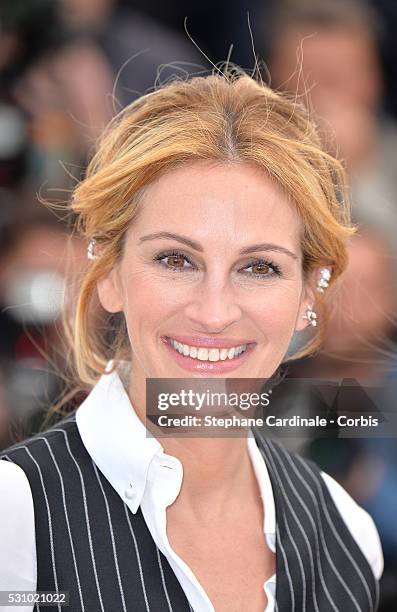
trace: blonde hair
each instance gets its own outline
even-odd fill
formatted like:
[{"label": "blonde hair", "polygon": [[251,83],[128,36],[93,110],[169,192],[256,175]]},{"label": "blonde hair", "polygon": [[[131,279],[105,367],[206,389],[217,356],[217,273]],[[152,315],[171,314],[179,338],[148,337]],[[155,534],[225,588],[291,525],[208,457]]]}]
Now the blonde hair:
[{"label": "blonde hair", "polygon": [[[74,362],[80,381],[92,386],[103,372],[109,359],[113,359],[113,369],[121,359],[130,359],[130,347],[123,313],[111,315],[100,306],[96,291],[97,281],[114,267],[122,254],[124,235],[139,211],[141,193],[153,180],[178,165],[197,160],[207,160],[231,163],[248,162],[261,168],[282,186],[295,204],[303,222],[302,248],[304,279],[318,265],[332,265],[331,286],[346,267],[347,259],[345,241],[355,230],[350,223],[350,208],[346,193],[345,176],[342,164],[323,150],[316,128],[302,104],[285,94],[278,93],[235,67],[226,74],[220,72],[204,77],[195,77],[185,81],[174,81],[136,100],[112,120],[99,141],[96,152],[88,166],[86,176],[75,189],[71,207],[77,215],[76,230],[87,239],[95,238],[100,248],[100,256],[89,265],[82,281],[72,327]],[[292,355],[289,360],[316,352],[322,342],[327,315],[324,298],[319,293],[315,308],[321,312],[316,333],[299,352]]]}]

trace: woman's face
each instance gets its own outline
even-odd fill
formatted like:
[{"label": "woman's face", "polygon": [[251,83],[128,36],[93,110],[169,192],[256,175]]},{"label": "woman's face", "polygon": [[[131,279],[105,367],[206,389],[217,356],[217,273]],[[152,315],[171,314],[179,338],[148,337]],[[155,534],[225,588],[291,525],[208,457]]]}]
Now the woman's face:
[{"label": "woman's face", "polygon": [[177,378],[205,376],[260,378],[269,378],[283,359],[294,331],[303,329],[308,322],[301,318],[313,296],[303,285],[300,242],[301,220],[282,189],[256,167],[242,163],[217,164],[206,162],[195,162],[170,171],[149,186],[143,196],[139,215],[127,232],[123,256],[119,264],[98,286],[99,296],[105,309],[111,312],[124,311],[132,350],[132,369],[134,377]]}]

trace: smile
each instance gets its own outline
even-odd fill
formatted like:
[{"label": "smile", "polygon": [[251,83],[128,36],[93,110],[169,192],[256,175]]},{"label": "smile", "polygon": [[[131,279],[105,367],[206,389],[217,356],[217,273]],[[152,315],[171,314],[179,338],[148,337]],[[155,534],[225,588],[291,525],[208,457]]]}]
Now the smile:
[{"label": "smile", "polygon": [[173,339],[170,339],[170,344],[182,355],[187,356],[202,361],[212,361],[210,362],[224,361],[227,359],[233,359],[248,349],[246,344],[228,348],[205,348],[184,344]]},{"label": "smile", "polygon": [[163,336],[162,340],[169,355],[179,366],[188,371],[202,375],[216,375],[221,376],[239,367],[247,360],[257,344],[255,341],[245,341],[241,338],[232,339],[196,336],[181,336],[176,338],[169,336]]}]

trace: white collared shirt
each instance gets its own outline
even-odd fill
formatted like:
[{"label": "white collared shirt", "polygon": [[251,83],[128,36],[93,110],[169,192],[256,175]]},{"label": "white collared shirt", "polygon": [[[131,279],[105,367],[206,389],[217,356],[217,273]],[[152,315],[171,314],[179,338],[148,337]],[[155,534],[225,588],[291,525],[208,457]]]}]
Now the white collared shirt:
[{"label": "white collared shirt", "polygon": [[[146,428],[134,410],[126,390],[124,375],[128,370],[128,363],[124,362],[117,372],[103,375],[76,412],[76,422],[84,445],[94,462],[134,515],[140,506],[145,521],[155,543],[167,559],[181,585],[194,612],[214,612],[214,607],[204,589],[190,568],[175,552],[168,541],[166,529],[166,509],[177,497],[181,488],[183,476],[183,467],[180,460],[165,453],[159,441],[148,435]],[[37,578],[36,554],[33,501],[27,477],[19,466],[5,461],[0,461],[0,590],[35,590]],[[383,570],[383,556],[377,531],[371,516],[356,503],[340,485],[326,473],[322,472],[322,476],[338,509],[379,580]],[[276,518],[273,492],[266,464],[252,434],[247,439],[248,449],[264,506],[264,533],[268,547],[275,553]],[[275,612],[275,598],[276,576],[274,573],[263,585],[268,601],[265,612]],[[22,612],[32,612],[32,606],[21,607]]]}]

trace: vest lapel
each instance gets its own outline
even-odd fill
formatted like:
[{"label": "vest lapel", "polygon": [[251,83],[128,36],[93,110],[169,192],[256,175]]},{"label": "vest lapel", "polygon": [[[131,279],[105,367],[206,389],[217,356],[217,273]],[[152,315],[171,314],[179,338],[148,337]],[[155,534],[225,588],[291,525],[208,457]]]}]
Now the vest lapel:
[{"label": "vest lapel", "polygon": [[268,469],[274,495],[276,516],[276,606],[280,612],[320,612],[337,611],[373,612],[378,606],[379,586],[370,566],[347,527],[336,506],[321,475],[320,469],[311,461],[304,459],[282,447],[279,443],[265,438],[256,427],[253,432]]}]

